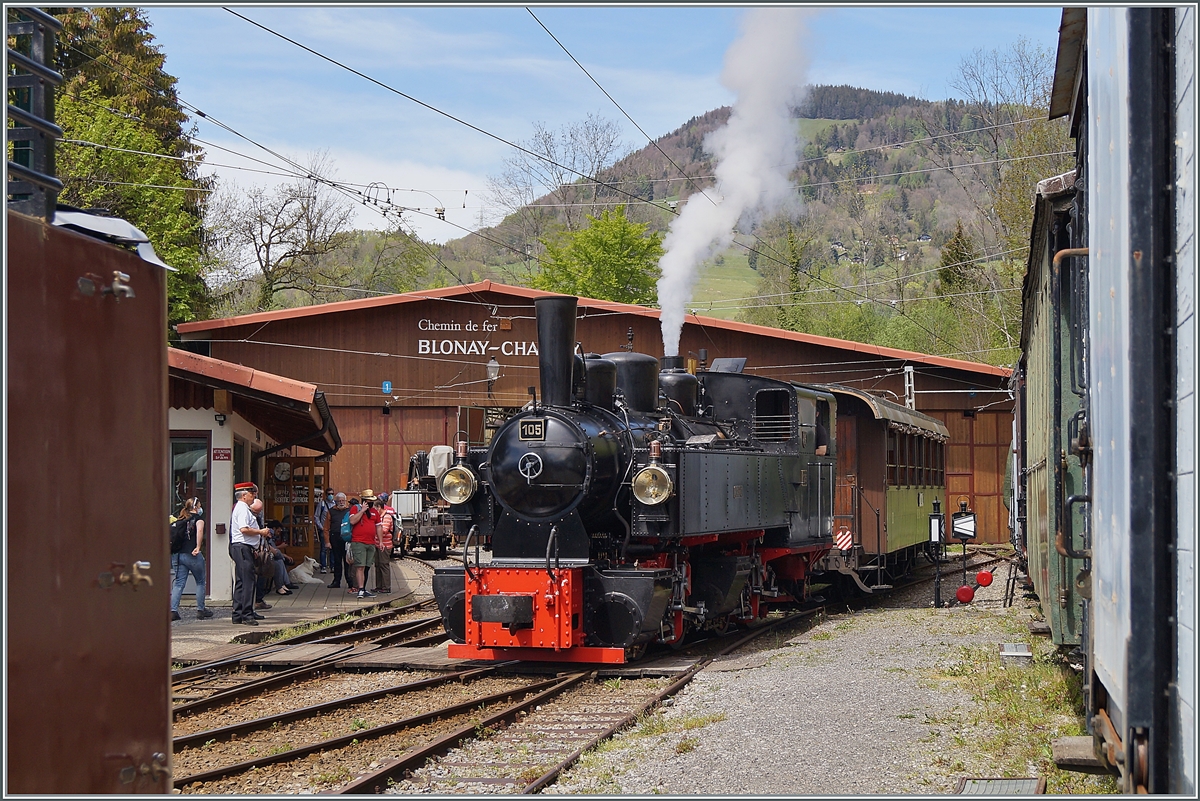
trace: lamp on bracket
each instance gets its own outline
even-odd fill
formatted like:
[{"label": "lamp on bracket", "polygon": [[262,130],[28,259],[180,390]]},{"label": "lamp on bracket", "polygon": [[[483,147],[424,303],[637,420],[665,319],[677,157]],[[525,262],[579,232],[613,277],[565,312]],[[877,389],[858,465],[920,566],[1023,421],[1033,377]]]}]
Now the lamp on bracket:
[{"label": "lamp on bracket", "polygon": [[486,370],[488,390],[488,396],[490,400],[494,401],[494,396],[493,394],[495,383],[498,379],[500,373],[501,367],[499,363],[493,355],[486,366]]}]

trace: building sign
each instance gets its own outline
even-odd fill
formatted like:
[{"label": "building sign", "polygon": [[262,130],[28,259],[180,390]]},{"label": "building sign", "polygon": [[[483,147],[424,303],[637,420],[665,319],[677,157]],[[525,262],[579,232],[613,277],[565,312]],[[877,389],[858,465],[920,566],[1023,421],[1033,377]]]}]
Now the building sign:
[{"label": "building sign", "polygon": [[383,381],[381,388],[383,394],[392,394],[392,381]]},{"label": "building sign", "polygon": [[489,338],[479,339],[471,335],[488,334],[499,331],[500,323],[493,320],[458,322],[439,322],[422,318],[418,323],[418,329],[423,332],[452,333],[464,333],[469,336],[417,339],[418,355],[474,355],[485,357],[498,355],[502,356],[535,357],[539,354],[536,341],[496,341]]},{"label": "building sign", "polygon": [[226,448],[214,448],[212,452],[212,461],[232,461],[232,449]]}]

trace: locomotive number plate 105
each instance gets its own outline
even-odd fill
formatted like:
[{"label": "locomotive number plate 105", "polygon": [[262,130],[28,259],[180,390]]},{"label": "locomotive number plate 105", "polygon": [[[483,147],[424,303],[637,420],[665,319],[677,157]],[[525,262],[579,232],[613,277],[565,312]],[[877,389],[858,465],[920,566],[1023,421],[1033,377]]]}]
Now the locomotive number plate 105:
[{"label": "locomotive number plate 105", "polygon": [[545,419],[531,419],[520,420],[519,435],[519,441],[545,441]]}]

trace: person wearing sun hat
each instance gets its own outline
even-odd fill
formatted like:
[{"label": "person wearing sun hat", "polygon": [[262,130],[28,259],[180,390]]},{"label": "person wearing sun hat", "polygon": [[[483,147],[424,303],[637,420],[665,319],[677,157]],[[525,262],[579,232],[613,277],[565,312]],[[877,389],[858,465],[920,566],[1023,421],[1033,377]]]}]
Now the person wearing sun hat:
[{"label": "person wearing sun hat", "polygon": [[357,579],[356,585],[359,589],[358,599],[373,598],[375,594],[366,589],[365,582],[366,568],[374,566],[377,542],[379,537],[378,528],[380,515],[374,504],[377,499],[372,490],[368,488],[361,493],[361,504],[351,506],[350,519],[352,527],[352,536],[350,547],[354,562],[354,568]]}]

